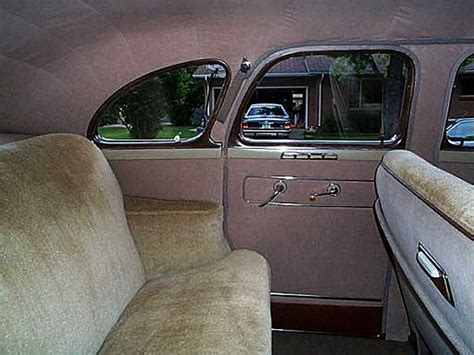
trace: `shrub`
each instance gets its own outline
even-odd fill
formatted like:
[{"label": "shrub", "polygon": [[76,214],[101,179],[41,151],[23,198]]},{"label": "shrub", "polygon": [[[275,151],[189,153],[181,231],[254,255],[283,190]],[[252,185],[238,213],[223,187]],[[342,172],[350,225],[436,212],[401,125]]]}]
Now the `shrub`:
[{"label": "shrub", "polygon": [[348,118],[351,125],[354,131],[362,133],[379,133],[381,126],[381,111],[363,110],[358,110],[356,111],[350,111]]}]

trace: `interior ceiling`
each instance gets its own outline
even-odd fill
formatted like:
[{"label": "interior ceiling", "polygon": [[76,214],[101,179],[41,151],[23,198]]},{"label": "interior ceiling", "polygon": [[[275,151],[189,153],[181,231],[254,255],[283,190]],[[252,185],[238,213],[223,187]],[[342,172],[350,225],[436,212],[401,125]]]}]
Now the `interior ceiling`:
[{"label": "interior ceiling", "polygon": [[411,0],[366,0],[351,2],[344,0],[307,1],[259,0],[224,0],[220,1],[174,0],[165,1],[147,0],[0,0],[0,132],[23,133],[71,132],[85,134],[90,119],[102,102],[119,88],[131,80],[155,69],[179,62],[206,57],[221,58],[235,69],[244,55],[254,60],[272,48],[308,41],[325,41],[427,39],[456,40],[474,38],[474,2],[470,0],[451,2],[440,0],[415,1]]}]

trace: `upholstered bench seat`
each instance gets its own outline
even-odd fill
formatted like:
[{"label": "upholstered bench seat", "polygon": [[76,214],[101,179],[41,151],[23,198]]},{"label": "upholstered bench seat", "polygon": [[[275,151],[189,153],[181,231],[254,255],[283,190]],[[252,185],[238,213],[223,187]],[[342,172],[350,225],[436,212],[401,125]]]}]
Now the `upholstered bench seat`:
[{"label": "upholstered bench seat", "polygon": [[271,330],[269,292],[269,269],[265,259],[254,252],[246,250],[231,251],[222,231],[222,210],[217,204],[202,202],[167,202],[128,197],[125,204],[118,182],[100,150],[83,137],[65,134],[43,136],[0,146],[0,302],[2,315],[0,321],[0,353],[51,353],[55,354],[134,353],[178,354],[182,353],[271,354]]},{"label": "upholstered bench seat", "polygon": [[266,261],[254,252],[246,250],[238,250],[217,262],[182,273],[174,277],[152,280],[146,283],[130,303],[105,342],[100,353],[136,353],[197,354],[220,353],[224,354],[237,353],[260,354],[268,351],[267,343],[268,331],[271,326],[268,315],[268,274]]}]

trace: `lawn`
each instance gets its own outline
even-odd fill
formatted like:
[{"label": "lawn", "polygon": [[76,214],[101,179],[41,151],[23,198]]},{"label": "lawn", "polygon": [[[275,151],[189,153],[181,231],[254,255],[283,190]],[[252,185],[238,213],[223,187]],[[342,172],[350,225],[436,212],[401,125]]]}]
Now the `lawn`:
[{"label": "lawn", "polygon": [[[157,139],[173,139],[179,133],[182,139],[186,139],[194,137],[198,135],[195,127],[191,126],[169,126],[165,125],[161,129],[155,137]],[[115,127],[99,127],[98,132],[101,137],[108,139],[132,139],[128,130],[124,127]]]},{"label": "lawn", "polygon": [[309,132],[305,132],[304,138],[310,140],[380,140],[380,136],[379,133],[346,133],[346,136],[342,136],[338,133],[329,133],[317,132],[313,133]]}]

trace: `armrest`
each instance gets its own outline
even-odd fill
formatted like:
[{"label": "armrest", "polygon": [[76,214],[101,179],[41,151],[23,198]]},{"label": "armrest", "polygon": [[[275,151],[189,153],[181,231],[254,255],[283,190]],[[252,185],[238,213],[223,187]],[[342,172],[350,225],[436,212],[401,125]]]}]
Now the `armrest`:
[{"label": "armrest", "polygon": [[222,222],[222,209],[217,204],[209,202],[185,201],[165,201],[133,197],[124,197],[125,211],[130,229],[143,263],[147,279],[168,276],[215,261],[226,256],[230,253],[230,248],[223,235]]}]

